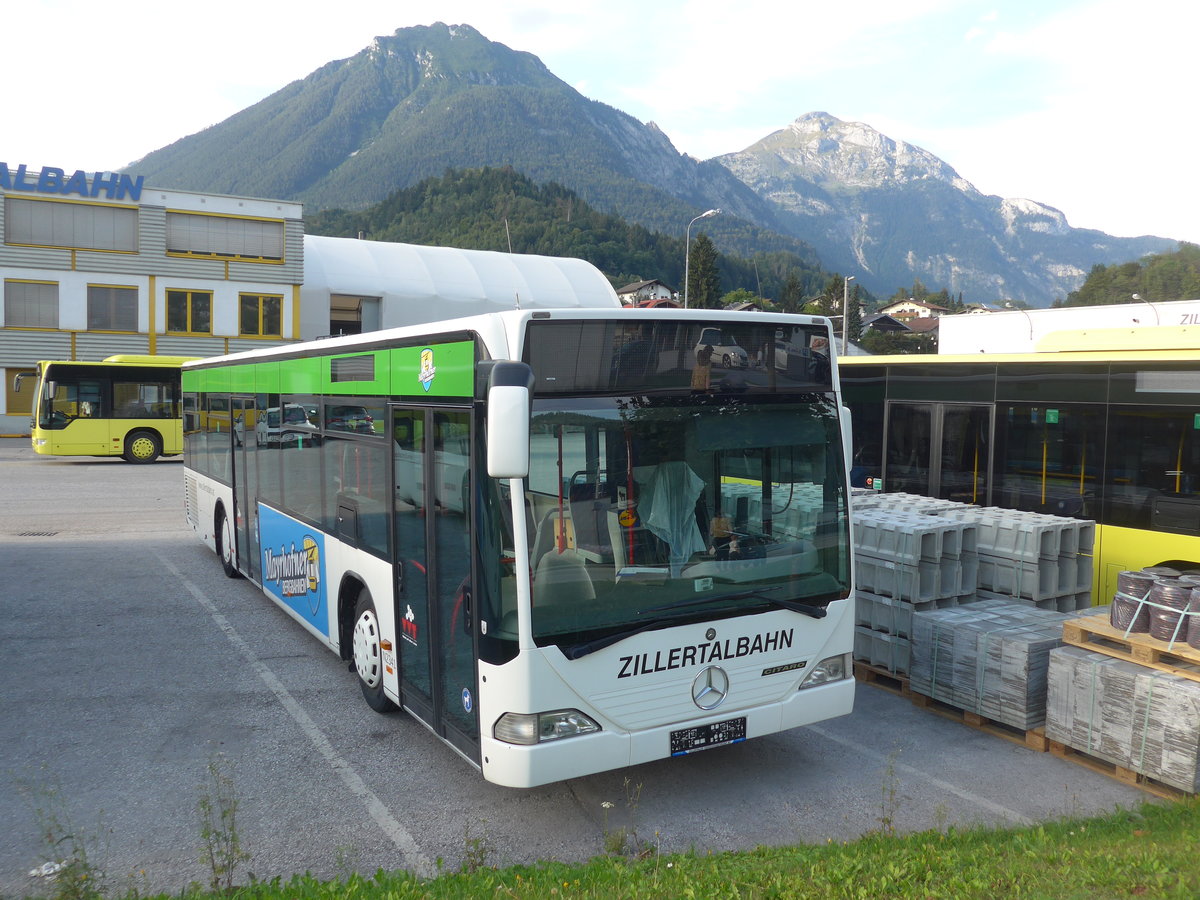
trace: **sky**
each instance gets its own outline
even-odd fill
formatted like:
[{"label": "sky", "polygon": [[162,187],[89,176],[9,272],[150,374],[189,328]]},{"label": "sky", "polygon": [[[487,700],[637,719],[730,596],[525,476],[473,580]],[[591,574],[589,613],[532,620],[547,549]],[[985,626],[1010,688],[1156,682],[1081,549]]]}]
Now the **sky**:
[{"label": "sky", "polygon": [[808,112],[823,111],[934,153],[983,193],[1035,200],[1063,211],[1071,225],[1123,236],[1148,234],[1200,243],[1200,181],[1192,160],[1200,143],[1200,121],[1189,101],[1196,79],[1194,39],[1200,32],[1200,5],[1169,0],[871,0],[780,3],[776,0],[408,0],[286,0],[211,0],[187,8],[157,0],[29,0],[7,21],[25,26],[6,35],[0,62],[5,98],[0,128],[0,162],[101,172],[126,167],[152,151],[219,122],[329,62],[353,56],[378,36],[412,25],[468,24],[492,40],[539,57],[551,72],[584,95],[658,126],[679,151],[703,160],[743,149]]}]

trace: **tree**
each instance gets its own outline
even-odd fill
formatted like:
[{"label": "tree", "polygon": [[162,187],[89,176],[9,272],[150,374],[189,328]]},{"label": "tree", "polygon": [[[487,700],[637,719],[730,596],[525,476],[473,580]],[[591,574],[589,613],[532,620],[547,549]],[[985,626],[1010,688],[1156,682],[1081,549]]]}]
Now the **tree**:
[{"label": "tree", "polygon": [[900,354],[930,354],[936,352],[936,343],[930,334],[913,334],[881,332],[871,328],[863,337],[860,345],[871,354],[879,355]]},{"label": "tree", "polygon": [[1099,264],[1093,266],[1082,286],[1069,294],[1060,306],[1086,306],[1131,303],[1134,294],[1149,301],[1165,301],[1189,299],[1200,296],[1200,246],[1182,242],[1174,253],[1152,254],[1136,261],[1106,266]]},{"label": "tree", "polygon": [[785,281],[783,289],[780,295],[780,305],[785,313],[799,313],[803,304],[803,286],[801,281],[794,271],[789,271]]},{"label": "tree", "polygon": [[850,296],[849,308],[846,312],[846,332],[849,340],[855,343],[859,343],[862,329],[862,315],[860,295],[860,287],[856,282]]},{"label": "tree", "polygon": [[717,265],[718,254],[712,242],[704,233],[700,233],[693,242],[688,263],[687,288],[688,304],[690,308],[716,309],[720,307],[720,277]]}]

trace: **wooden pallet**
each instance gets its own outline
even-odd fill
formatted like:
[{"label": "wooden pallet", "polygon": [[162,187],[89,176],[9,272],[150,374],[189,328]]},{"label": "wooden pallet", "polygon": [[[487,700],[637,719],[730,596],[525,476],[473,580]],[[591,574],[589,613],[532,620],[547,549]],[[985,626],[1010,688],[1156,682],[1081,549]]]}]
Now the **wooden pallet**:
[{"label": "wooden pallet", "polygon": [[942,701],[914,692],[909,694],[914,705],[973,728],[1039,752],[1046,752],[1048,745],[1043,728],[1021,729],[990,719],[975,712],[955,707]]},{"label": "wooden pallet", "polygon": [[1052,740],[1047,742],[1050,753],[1060,758],[1107,776],[1125,784],[1135,787],[1160,798],[1175,800],[1191,797],[1195,795],[1132,770],[1089,755],[1080,750]]},{"label": "wooden pallet", "polygon": [[1181,640],[1171,643],[1154,638],[1147,634],[1132,633],[1126,636],[1123,629],[1114,628],[1103,616],[1092,615],[1064,622],[1063,639],[1065,643],[1163,671],[1169,672],[1194,681],[1200,681],[1200,652]]},{"label": "wooden pallet", "polygon": [[862,661],[855,660],[854,665],[854,675],[856,680],[862,683],[872,685],[906,698],[910,695],[909,680],[906,675],[891,672],[887,669],[870,665]]}]

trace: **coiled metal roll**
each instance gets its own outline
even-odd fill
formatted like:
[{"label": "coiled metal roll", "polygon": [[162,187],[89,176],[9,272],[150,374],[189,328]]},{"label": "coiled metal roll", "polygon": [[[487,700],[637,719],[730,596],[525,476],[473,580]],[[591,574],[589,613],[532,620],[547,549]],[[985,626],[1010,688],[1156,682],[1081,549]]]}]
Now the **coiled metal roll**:
[{"label": "coiled metal roll", "polygon": [[1140,571],[1125,571],[1118,574],[1117,593],[1113,598],[1110,610],[1110,622],[1113,627],[1136,633],[1146,633],[1149,629],[1149,607],[1139,602],[1149,594],[1156,580],[1153,575]]}]

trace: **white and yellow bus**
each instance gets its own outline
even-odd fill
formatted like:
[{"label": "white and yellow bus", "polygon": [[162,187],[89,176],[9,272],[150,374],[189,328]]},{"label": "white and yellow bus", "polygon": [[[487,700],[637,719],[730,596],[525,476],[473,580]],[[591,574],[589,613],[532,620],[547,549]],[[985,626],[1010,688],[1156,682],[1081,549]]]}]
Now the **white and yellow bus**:
[{"label": "white and yellow bus", "polygon": [[174,456],[182,453],[182,427],[180,397],[180,366],[192,357],[117,355],[98,361],[40,361],[33,372],[17,373],[13,390],[20,392],[28,379],[33,379],[30,429],[32,448],[38,454],[64,456],[120,456],[132,463],[150,463],[162,456]]},{"label": "white and yellow bus", "polygon": [[979,504],[1095,520],[1097,524],[1094,554],[1094,603],[1110,602],[1119,572],[1157,565],[1200,569],[1200,354],[1196,327],[1058,333],[1041,342],[1037,353],[852,357],[840,360],[842,383],[854,424],[852,484]]},{"label": "white and yellow bus", "polygon": [[[853,704],[853,606],[845,426],[827,318],[685,310],[525,309],[201,360],[183,366],[187,520],[232,576],[245,576],[352,668],[366,701],[378,712],[404,708],[496,784],[527,787],[716,747],[847,714]],[[755,354],[744,368],[699,364],[696,343],[713,328]],[[304,409],[294,439],[256,427],[263,411]],[[774,366],[773,349],[780,339],[795,349],[788,367]]]}]

